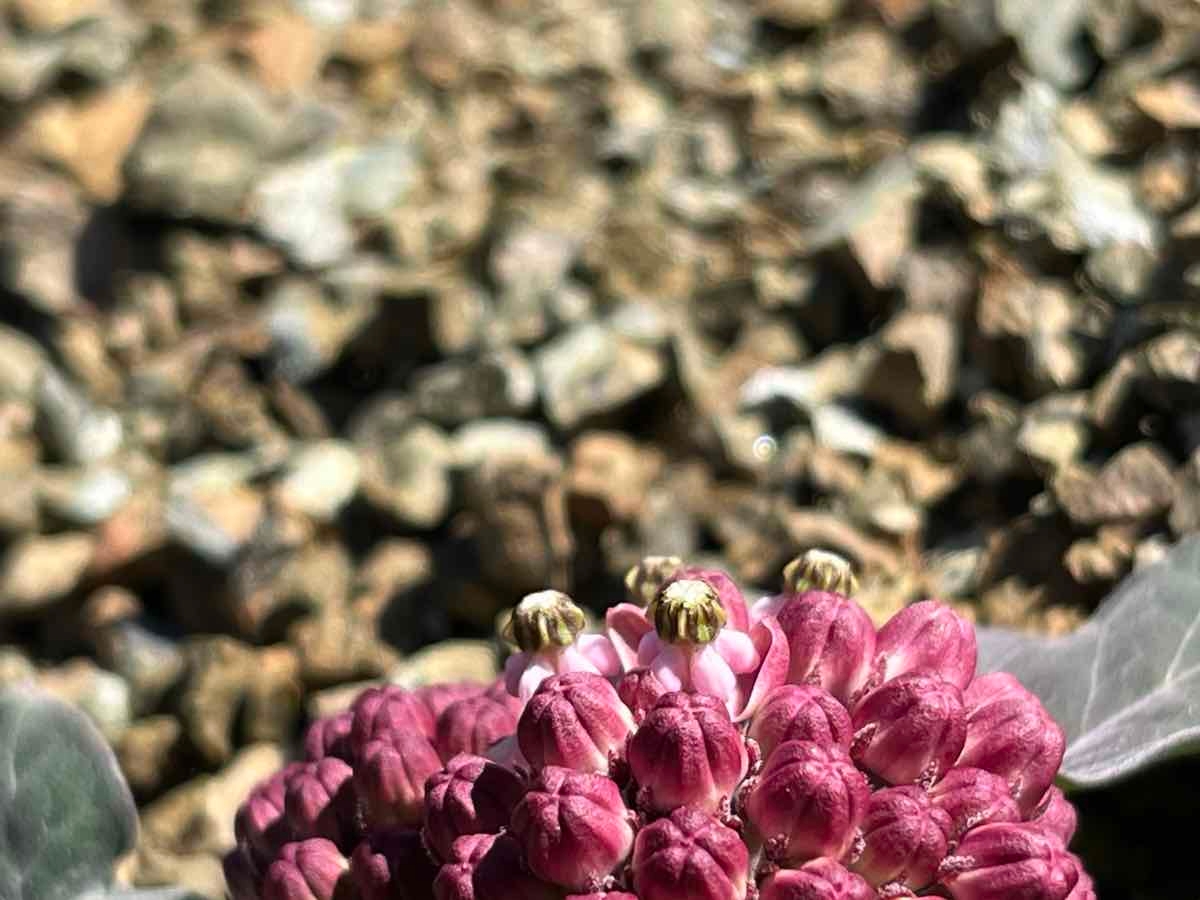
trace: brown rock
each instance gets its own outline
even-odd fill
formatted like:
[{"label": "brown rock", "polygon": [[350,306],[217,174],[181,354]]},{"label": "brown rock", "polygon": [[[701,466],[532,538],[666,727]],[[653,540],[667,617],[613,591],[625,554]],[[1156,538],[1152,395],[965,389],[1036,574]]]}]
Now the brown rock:
[{"label": "brown rock", "polygon": [[1075,464],[1060,470],[1051,482],[1053,494],[1072,520],[1086,525],[1149,517],[1165,512],[1174,498],[1174,477],[1170,460],[1158,446],[1149,442],[1141,442],[1124,448],[1099,469],[1085,464]]},{"label": "brown rock", "polygon": [[125,731],[115,749],[123,773],[135,794],[143,797],[159,793],[162,788],[175,774],[183,731],[178,719],[169,715],[157,715],[134,721]]},{"label": "brown rock", "polygon": [[189,667],[179,701],[179,716],[189,741],[210,765],[226,763],[234,752],[234,731],[243,702],[252,682],[260,676],[253,648],[229,637],[218,636],[192,639],[186,648]]},{"label": "brown rock", "polygon": [[317,27],[306,17],[299,15],[277,15],[255,25],[239,38],[237,46],[251,61],[262,84],[270,91],[280,93],[295,93],[308,87],[318,73],[324,59],[326,41]]},{"label": "brown rock", "polygon": [[952,396],[956,379],[959,348],[957,329],[948,318],[938,314],[905,311],[889,321],[879,336],[881,353],[866,375],[862,387],[865,396],[894,413],[909,426],[920,428],[929,425]]},{"label": "brown rock", "polygon": [[1200,83],[1186,73],[1141,85],[1134,91],[1133,100],[1142,111],[1167,128],[1178,129],[1189,129],[1200,128]]},{"label": "brown rock", "polygon": [[301,682],[301,663],[296,649],[285,645],[276,645],[260,649],[256,654],[254,678],[248,683],[241,731],[246,741],[285,744],[294,736],[300,715],[303,689]]},{"label": "brown rock", "polygon": [[599,526],[612,521],[631,521],[638,514],[649,482],[655,473],[654,461],[646,456],[633,440],[619,433],[607,432],[592,432],[582,436],[573,444],[567,478],[568,503],[572,514]]},{"label": "brown rock", "polygon": [[53,603],[74,588],[92,560],[95,548],[95,539],[87,533],[65,533],[57,535],[31,535],[20,539],[9,547],[0,564],[0,616],[6,617],[36,612]]}]

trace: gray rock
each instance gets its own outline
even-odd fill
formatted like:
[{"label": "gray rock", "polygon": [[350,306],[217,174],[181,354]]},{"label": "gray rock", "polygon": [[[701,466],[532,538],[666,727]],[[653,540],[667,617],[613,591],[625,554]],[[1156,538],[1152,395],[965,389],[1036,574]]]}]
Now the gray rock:
[{"label": "gray rock", "polygon": [[114,466],[100,465],[87,468],[66,470],[43,469],[38,484],[40,500],[55,515],[75,525],[92,526],[99,524],[117,512],[133,494],[133,484],[128,474]]},{"label": "gray rock", "polygon": [[346,442],[335,440],[326,440],[295,446],[275,487],[276,495],[287,508],[301,512],[320,522],[332,521],[357,492],[362,465],[354,448]]},{"label": "gray rock", "polygon": [[416,411],[441,425],[456,425],[475,419],[518,415],[529,411],[537,399],[537,387],[533,369],[523,354],[515,350],[501,350],[486,353],[474,360],[449,360],[414,372],[411,387]]},{"label": "gray rock", "polygon": [[84,464],[99,462],[113,455],[124,441],[124,430],[121,420],[115,411],[94,404],[52,367],[47,366],[42,369],[36,388],[36,399],[39,424],[49,443],[60,457],[69,463]]},{"label": "gray rock", "polygon": [[443,431],[431,423],[413,416],[406,402],[396,397],[382,394],[358,415],[350,430],[362,464],[361,476],[363,496],[375,508],[412,527],[429,528],[438,524],[446,514],[450,499],[449,468],[453,460],[451,445]]},{"label": "gray rock", "polygon": [[1127,446],[1099,469],[1079,464],[1060,469],[1051,483],[1054,496],[1073,520],[1084,525],[1146,518],[1167,511],[1174,497],[1174,476],[1170,460],[1160,448],[1148,441]]},{"label": "gray rock", "polygon": [[1033,73],[1063,89],[1077,88],[1089,73],[1090,61],[1079,46],[1078,40],[1086,22],[1088,5],[1086,0],[1059,0],[1049,5],[1033,0],[996,0],[996,18],[1002,28],[1015,39],[1025,62]]},{"label": "gray rock", "polygon": [[347,342],[366,324],[376,307],[373,301],[337,303],[312,281],[289,278],[278,283],[269,294],[263,313],[265,325],[271,338],[271,356],[275,373],[292,383],[303,383],[317,376],[335,361]]},{"label": "gray rock", "polygon": [[485,419],[467,423],[455,431],[452,438],[453,461],[456,468],[473,469],[487,460],[508,456],[526,458],[548,455],[551,451],[551,443],[545,428],[538,423],[511,419]]}]

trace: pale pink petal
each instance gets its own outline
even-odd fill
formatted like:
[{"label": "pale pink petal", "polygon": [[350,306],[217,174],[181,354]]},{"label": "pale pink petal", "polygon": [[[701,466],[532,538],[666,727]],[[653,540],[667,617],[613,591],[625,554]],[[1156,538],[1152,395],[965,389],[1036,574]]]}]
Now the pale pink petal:
[{"label": "pale pink petal", "polygon": [[547,659],[548,663],[553,666],[554,674],[561,674],[580,671],[595,674],[601,674],[588,656],[583,653],[577,644],[565,648],[557,653],[553,658]]},{"label": "pale pink petal", "polygon": [[737,679],[730,666],[714,646],[710,644],[697,649],[692,655],[690,663],[690,673],[693,690],[725,700],[730,704],[736,704],[736,695]]},{"label": "pale pink petal", "polygon": [[685,689],[690,681],[690,676],[687,656],[680,648],[665,643],[661,648],[661,652],[653,658],[649,666],[651,672],[669,693]]},{"label": "pale pink petal", "polygon": [[553,667],[547,665],[547,661],[543,659],[541,654],[536,654],[526,666],[519,680],[519,690],[517,695],[523,702],[527,702],[544,680],[556,673]]},{"label": "pale pink petal", "polygon": [[739,676],[737,690],[739,708],[735,715],[735,721],[744,721],[751,717],[770,691],[786,682],[789,666],[789,641],[775,618],[771,616],[760,621],[752,630],[751,635],[757,654],[762,661],[756,671]]},{"label": "pale pink petal", "polygon": [[653,630],[642,608],[630,603],[621,603],[609,609],[606,614],[606,629],[612,644],[621,661],[623,669],[627,671],[637,666],[637,649],[641,640],[646,633]]},{"label": "pale pink petal", "polygon": [[744,674],[753,670],[759,665],[759,656],[753,641],[747,633],[726,628],[721,631],[712,645],[716,651],[725,661],[734,674]]},{"label": "pale pink petal", "polygon": [[520,681],[529,660],[530,653],[522,651],[511,655],[506,661],[504,672],[505,686],[508,693],[515,697],[520,695]]},{"label": "pale pink petal", "polygon": [[765,595],[754,602],[750,609],[750,619],[752,624],[756,624],[768,616],[774,616],[791,599],[791,595],[781,594],[775,595]]},{"label": "pale pink petal", "polygon": [[637,667],[648,667],[663,651],[667,645],[662,642],[656,632],[652,631],[644,635],[638,646],[637,653]]},{"label": "pale pink petal", "polygon": [[623,668],[621,659],[611,640],[607,636],[596,634],[584,634],[577,638],[576,647],[581,654],[586,657],[597,672],[608,677],[613,677],[622,673]]}]

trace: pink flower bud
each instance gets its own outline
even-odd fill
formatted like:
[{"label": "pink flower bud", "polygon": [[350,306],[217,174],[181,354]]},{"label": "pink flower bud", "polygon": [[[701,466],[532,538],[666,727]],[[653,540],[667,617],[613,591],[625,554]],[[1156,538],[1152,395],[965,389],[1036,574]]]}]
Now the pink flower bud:
[{"label": "pink flower bud", "polygon": [[602,886],[605,878],[628,857],[633,844],[633,830],[617,784],[606,776],[579,772],[554,766],[544,768],[514,810],[511,821],[511,831],[523,848],[529,868],[540,878],[571,890],[590,890]]},{"label": "pink flower bud", "polygon": [[463,836],[454,842],[449,859],[441,868],[433,884],[434,897],[438,900],[557,900],[562,895],[554,887],[536,878],[526,869],[518,843],[509,835],[476,835]]},{"label": "pink flower bud", "polygon": [[641,900],[634,894],[621,891],[601,891],[587,894],[569,894],[563,900]]},{"label": "pink flower bud", "polygon": [[905,673],[921,671],[936,673],[962,690],[972,681],[976,667],[977,647],[973,625],[947,606],[936,601],[923,601],[904,608],[880,628],[877,636],[875,669],[880,681],[887,681]]},{"label": "pink flower bud", "polygon": [[506,693],[501,697],[487,693],[456,701],[448,706],[437,720],[435,745],[444,760],[461,753],[481,754],[496,741],[511,734],[515,731],[521,708],[520,701]]},{"label": "pink flower bud", "polygon": [[710,811],[716,811],[745,775],[750,762],[743,738],[731,721],[725,705],[719,699],[703,694],[679,693],[666,694],[648,714],[629,743],[628,760],[632,773],[640,788],[639,801],[655,811],[665,811],[688,804]]},{"label": "pink flower bud", "polygon": [[845,704],[867,680],[876,646],[875,629],[869,617],[859,605],[841,594],[817,590],[810,590],[796,596],[784,604],[777,614],[779,624],[788,641],[790,660],[787,681],[791,683],[808,683],[818,685]]},{"label": "pink flower bud", "polygon": [[633,858],[633,881],[636,894],[644,900],[742,900],[747,892],[749,857],[747,847],[738,834],[709,815],[693,807],[684,806],[641,829],[636,837]]},{"label": "pink flower bud", "polygon": [[480,757],[463,754],[451,758],[444,769],[432,775],[425,784],[424,835],[428,846],[443,860],[449,857],[451,846],[457,838],[467,834],[495,834],[508,825],[513,809],[526,790],[519,776],[510,769]]},{"label": "pink flower bud", "polygon": [[748,609],[741,591],[729,576],[723,570],[694,566],[677,569],[672,576],[664,582],[663,588],[676,581],[687,580],[697,580],[705,582],[712,588],[725,612],[725,623],[727,627],[743,632],[750,631],[750,623]]},{"label": "pink flower bud", "polygon": [[845,750],[837,745],[823,745],[808,741],[789,741],[776,747],[748,796],[745,807],[747,816],[767,844],[769,857],[786,862],[798,862],[818,856],[841,857],[851,846],[868,805],[870,788],[866,778],[855,766]]},{"label": "pink flower bud", "polygon": [[633,718],[607,679],[591,673],[576,672],[547,678],[528,703],[518,722],[517,735],[520,749],[526,760],[536,769],[549,765],[562,766],[584,772],[608,772],[610,758],[621,756],[627,738],[635,726]]},{"label": "pink flower bud", "polygon": [[433,900],[432,885],[438,868],[429,857],[422,843],[420,833],[414,829],[381,828],[371,831],[355,849],[350,858],[350,881],[358,895],[353,900]]},{"label": "pink flower bud", "polygon": [[334,757],[327,757],[316,762],[308,763],[288,777],[285,798],[285,811],[292,833],[300,838],[323,837],[340,846],[347,846],[357,837],[356,816],[357,803],[353,780],[353,771],[348,764]]},{"label": "pink flower bud", "polygon": [[341,713],[316,720],[309,727],[305,735],[304,744],[305,753],[308,760],[315,761],[328,757],[334,757],[350,763],[352,755],[349,737],[354,717],[348,710]]},{"label": "pink flower bud", "polygon": [[752,719],[748,735],[758,742],[763,758],[767,759],[778,745],[790,740],[805,740],[828,745],[837,745],[849,750],[853,731],[851,719],[845,708],[830,693],[814,685],[787,684],[776,688],[769,694]]},{"label": "pink flower bud", "polygon": [[930,800],[950,817],[950,828],[947,832],[948,841],[957,842],[968,830],[984,824],[1021,821],[1021,814],[1006,782],[997,775],[978,768],[955,766],[930,789]]},{"label": "pink flower bud", "polygon": [[876,892],[867,881],[860,876],[848,870],[832,859],[822,857],[810,861],[797,869],[781,869],[766,878],[760,888],[759,900],[875,900]]},{"label": "pink flower bud", "polygon": [[854,708],[852,719],[855,730],[851,752],[856,762],[890,784],[911,783],[920,780],[932,783],[953,764],[963,746],[966,730],[961,694],[957,687],[934,674],[913,672],[899,676],[866,695]]},{"label": "pink flower bud", "polygon": [[939,883],[946,887],[955,900],[1065,900],[1079,880],[1080,868],[1058,839],[1029,823],[999,823],[980,826],[967,833],[953,854],[943,861],[939,874]]},{"label": "pink flower bud", "polygon": [[347,876],[349,864],[332,842],[323,838],[313,838],[299,842],[286,844],[281,850],[279,856],[269,867],[264,875],[261,891],[262,900],[340,900],[347,895],[349,880]]},{"label": "pink flower bud", "polygon": [[295,761],[256,786],[239,808],[235,818],[235,835],[239,843],[247,848],[254,862],[263,867],[273,859],[282,845],[295,839],[284,812],[288,779],[295,773],[304,769],[306,764]]},{"label": "pink flower bud", "polygon": [[435,724],[447,707],[458,701],[477,696],[489,691],[494,693],[497,688],[504,690],[502,680],[490,686],[476,683],[466,682],[427,685],[417,688],[413,692],[414,696],[427,707]]},{"label": "pink flower bud", "polygon": [[431,743],[418,732],[394,732],[385,740],[376,740],[366,746],[354,775],[366,822],[369,827],[417,825],[421,819],[426,779],[442,768],[441,760]]},{"label": "pink flower bud", "polygon": [[1065,736],[1061,728],[1049,715],[1035,696],[1023,688],[1014,677],[1006,673],[993,673],[975,680],[963,694],[966,713],[966,736],[958,764],[986,769],[1004,778],[1009,784],[1019,807],[1024,815],[1031,813],[1052,783],[1061,763],[1065,750]]},{"label": "pink flower bud", "polygon": [[951,826],[950,815],[933,805],[923,789],[907,785],[879,790],[872,794],[861,827],[864,844],[862,852],[853,865],[854,870],[875,886],[891,883],[897,883],[918,890],[933,881],[941,861],[947,851],[946,834]]},{"label": "pink flower bud", "polygon": [[222,867],[227,889],[231,900],[259,900],[259,891],[260,873],[246,846],[238,844],[222,858]]},{"label": "pink flower bud", "polygon": [[1057,786],[1051,786],[1043,797],[1030,821],[1045,830],[1058,836],[1065,845],[1069,845],[1077,825],[1077,814],[1074,807]]},{"label": "pink flower bud", "polygon": [[1067,854],[1075,865],[1078,872],[1078,879],[1075,886],[1067,896],[1065,900],[1098,900],[1093,880],[1085,871],[1081,860],[1073,854]]},{"label": "pink flower bud", "polygon": [[382,739],[388,742],[395,733],[416,734],[432,740],[435,734],[435,721],[427,705],[411,692],[395,686],[389,685],[366,689],[355,701],[351,708],[353,719],[350,735],[350,747],[356,761],[362,758],[367,745],[373,741]]},{"label": "pink flower bud", "polygon": [[625,674],[617,685],[618,696],[633,713],[636,721],[640,722],[649,711],[668,691],[647,668],[635,668]]}]

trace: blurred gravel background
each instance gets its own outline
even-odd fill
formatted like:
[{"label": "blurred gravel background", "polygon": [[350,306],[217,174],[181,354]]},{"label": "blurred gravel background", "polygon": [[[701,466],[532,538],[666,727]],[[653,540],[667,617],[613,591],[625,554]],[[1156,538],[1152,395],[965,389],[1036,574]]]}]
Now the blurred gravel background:
[{"label": "blurred gravel background", "polygon": [[179,880],[220,898],[219,854],[232,842],[232,810],[251,783],[276,765],[308,715],[337,707],[362,679],[488,676],[495,616],[530,589],[559,586],[598,611],[621,598],[620,575],[648,552],[722,562],[750,589],[771,590],[794,553],[818,544],[848,555],[862,570],[864,604],[881,619],[909,600],[936,594],[980,620],[1060,633],[1076,626],[1118,579],[1200,524],[1200,5],[1183,0],[0,0],[0,683],[31,675],[90,711],[112,742],[143,805],[143,845],[125,874],[142,884]]}]

